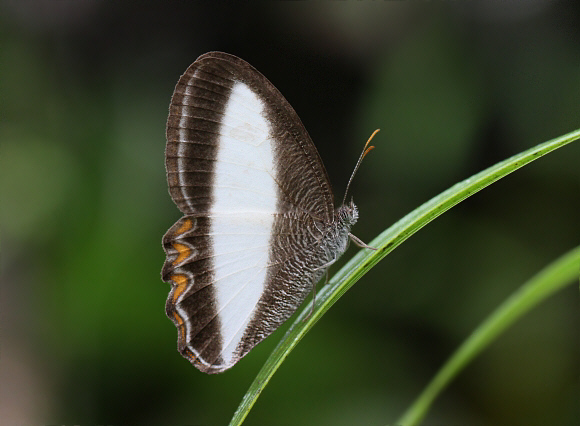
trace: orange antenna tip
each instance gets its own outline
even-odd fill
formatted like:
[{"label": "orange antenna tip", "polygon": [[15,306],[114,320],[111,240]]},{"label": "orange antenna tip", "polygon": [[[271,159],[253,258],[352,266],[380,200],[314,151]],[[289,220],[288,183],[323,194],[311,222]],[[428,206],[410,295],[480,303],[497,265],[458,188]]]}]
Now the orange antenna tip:
[{"label": "orange antenna tip", "polygon": [[364,152],[362,158],[364,158],[369,152],[375,148],[375,146],[371,146],[367,148]]},{"label": "orange antenna tip", "polygon": [[342,204],[345,202],[351,182],[361,163],[364,158],[371,150],[375,148],[374,146],[368,146],[371,141],[376,134],[380,131],[380,129],[376,129],[371,135],[367,141],[360,156],[354,169],[348,182],[345,192]]},{"label": "orange antenna tip", "polygon": [[365,149],[374,137],[380,130],[381,129],[376,129],[371,135],[368,140],[366,144],[365,145]]}]

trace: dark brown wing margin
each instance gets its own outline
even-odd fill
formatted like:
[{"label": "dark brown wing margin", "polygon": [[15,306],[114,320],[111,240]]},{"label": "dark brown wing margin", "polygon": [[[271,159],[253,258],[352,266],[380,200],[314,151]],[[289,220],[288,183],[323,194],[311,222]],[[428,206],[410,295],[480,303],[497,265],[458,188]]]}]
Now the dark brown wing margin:
[{"label": "dark brown wing margin", "polygon": [[203,55],[194,62],[179,79],[172,97],[166,131],[167,142],[166,149],[166,169],[170,195],[181,211],[186,214],[205,213],[210,209],[214,167],[217,156],[220,126],[227,100],[234,82],[231,73],[216,65],[214,59]]}]

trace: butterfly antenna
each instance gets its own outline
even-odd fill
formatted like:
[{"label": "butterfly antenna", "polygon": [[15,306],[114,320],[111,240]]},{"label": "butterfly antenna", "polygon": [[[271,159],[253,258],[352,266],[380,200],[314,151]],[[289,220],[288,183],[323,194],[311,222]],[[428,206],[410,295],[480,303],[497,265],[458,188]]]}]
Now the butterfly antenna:
[{"label": "butterfly antenna", "polygon": [[371,150],[375,148],[374,146],[368,146],[371,141],[376,134],[381,130],[377,128],[371,135],[365,145],[362,152],[352,173],[349,180],[347,185],[342,203],[344,205],[348,192],[349,188],[354,177],[361,163],[364,158]]}]

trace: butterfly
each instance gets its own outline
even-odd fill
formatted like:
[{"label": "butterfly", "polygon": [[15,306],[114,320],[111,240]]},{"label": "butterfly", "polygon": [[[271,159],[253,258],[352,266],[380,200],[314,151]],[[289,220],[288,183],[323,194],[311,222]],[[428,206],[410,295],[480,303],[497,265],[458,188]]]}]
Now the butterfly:
[{"label": "butterfly", "polygon": [[242,59],[222,52],[209,52],[199,57],[179,79],[172,97],[167,125],[166,167],[170,196],[184,215],[164,235],[162,242],[166,255],[161,278],[172,285],[166,304],[166,313],[178,329],[178,351],[203,373],[219,373],[230,368],[259,343],[273,332],[295,312],[328,269],[347,248],[350,239],[370,249],[349,232],[358,218],[358,210],[352,201],[335,209],[329,178],[317,150],[295,111],[277,89],[258,71]]}]

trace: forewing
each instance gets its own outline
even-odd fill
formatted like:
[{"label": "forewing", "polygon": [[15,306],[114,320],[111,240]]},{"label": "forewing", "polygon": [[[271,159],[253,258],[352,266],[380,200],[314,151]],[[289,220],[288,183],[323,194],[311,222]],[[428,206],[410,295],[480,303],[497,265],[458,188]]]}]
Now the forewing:
[{"label": "forewing", "polygon": [[[275,162],[258,165],[253,176],[248,176],[239,186],[249,191],[263,179],[270,179],[277,185],[282,199],[280,204],[288,203],[280,208],[301,210],[313,215],[323,221],[330,222],[334,214],[333,198],[328,176],[318,153],[308,134],[295,111],[281,94],[265,77],[249,64],[234,56],[219,52],[211,52],[201,56],[193,63],[179,80],[172,98],[167,126],[166,165],[170,194],[181,211],[186,214],[210,212],[212,191],[217,166],[225,166],[233,181],[240,179],[243,175],[235,160],[240,154],[256,155],[254,151],[260,142],[268,138],[274,153]],[[248,100],[248,93],[253,94],[260,102],[260,111],[256,110],[255,103]],[[223,159],[218,159],[218,150],[227,149]],[[243,170],[248,170],[247,163],[241,165]],[[223,140],[228,141],[228,146],[222,147]],[[267,129],[259,123],[268,125]]]}]

